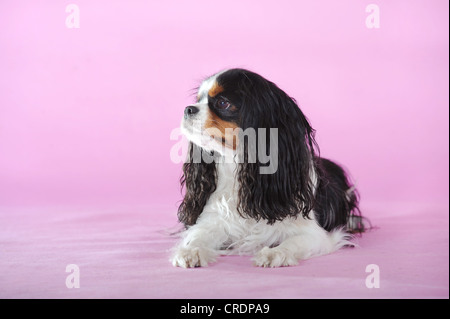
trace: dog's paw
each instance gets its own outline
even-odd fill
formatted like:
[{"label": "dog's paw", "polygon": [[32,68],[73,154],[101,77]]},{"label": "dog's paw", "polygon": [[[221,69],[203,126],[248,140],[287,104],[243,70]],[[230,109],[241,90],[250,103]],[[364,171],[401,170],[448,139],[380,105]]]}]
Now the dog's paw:
[{"label": "dog's paw", "polygon": [[172,262],[173,266],[187,268],[200,267],[204,267],[208,266],[208,263],[214,262],[216,255],[211,251],[197,247],[191,248],[183,247],[177,249],[175,253],[172,257]]},{"label": "dog's paw", "polygon": [[277,247],[272,248],[264,247],[254,256],[253,261],[255,266],[266,267],[278,267],[298,265],[298,261],[293,255],[286,251],[282,250]]}]

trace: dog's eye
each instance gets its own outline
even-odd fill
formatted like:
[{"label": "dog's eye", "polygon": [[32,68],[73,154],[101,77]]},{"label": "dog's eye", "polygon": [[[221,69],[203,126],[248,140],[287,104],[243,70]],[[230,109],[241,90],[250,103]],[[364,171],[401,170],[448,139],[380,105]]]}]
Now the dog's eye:
[{"label": "dog's eye", "polygon": [[231,104],[230,102],[229,102],[224,99],[221,98],[217,100],[216,105],[217,108],[225,110],[229,108],[230,108]]}]

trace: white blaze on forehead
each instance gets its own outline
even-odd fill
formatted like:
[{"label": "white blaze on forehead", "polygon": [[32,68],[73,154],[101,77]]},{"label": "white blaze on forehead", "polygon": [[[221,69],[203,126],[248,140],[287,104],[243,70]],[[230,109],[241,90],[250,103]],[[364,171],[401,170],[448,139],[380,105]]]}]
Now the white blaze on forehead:
[{"label": "white blaze on forehead", "polygon": [[215,84],[217,80],[218,77],[223,73],[227,71],[228,70],[224,70],[222,71],[217,73],[213,75],[206,79],[202,82],[198,91],[198,102],[205,102],[206,99],[207,101],[208,93]]}]

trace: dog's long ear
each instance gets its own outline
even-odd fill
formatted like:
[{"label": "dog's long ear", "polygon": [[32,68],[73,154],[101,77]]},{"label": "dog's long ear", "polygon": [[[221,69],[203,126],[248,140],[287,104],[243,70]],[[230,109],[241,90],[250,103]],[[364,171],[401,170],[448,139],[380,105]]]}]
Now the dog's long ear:
[{"label": "dog's long ear", "polygon": [[207,163],[203,160],[202,152],[206,152],[198,146],[190,142],[189,149],[186,162],[183,165],[183,174],[180,180],[181,187],[185,186],[185,195],[183,200],[178,209],[178,220],[188,226],[195,224],[203,209],[209,197],[216,189],[216,169],[214,161]]},{"label": "dog's long ear", "polygon": [[[270,224],[289,216],[295,216],[301,213],[306,219],[314,204],[314,172],[313,172],[316,143],[314,139],[314,131],[306,118],[297,105],[295,101],[273,83],[268,81],[256,74],[249,72],[241,82],[241,92],[244,96],[241,113],[241,127],[244,131],[248,128],[255,128],[258,142],[256,163],[251,163],[247,161],[239,165],[238,174],[240,185],[238,196],[238,210],[241,215],[266,220]],[[261,150],[268,154],[270,147],[269,131],[274,128],[278,131],[277,148],[278,154],[276,171],[271,174],[261,174],[261,169],[264,165],[260,161]],[[257,128],[264,128],[266,132],[265,150],[261,148],[261,131]],[[244,152],[248,152],[248,148],[244,146]]]}]

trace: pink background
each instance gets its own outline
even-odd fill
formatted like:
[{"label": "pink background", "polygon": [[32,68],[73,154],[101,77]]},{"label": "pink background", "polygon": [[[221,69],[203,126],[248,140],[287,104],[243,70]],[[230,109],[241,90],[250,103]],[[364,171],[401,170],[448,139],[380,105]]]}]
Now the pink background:
[{"label": "pink background", "polygon": [[[368,29],[365,24],[367,1],[352,0],[332,1],[94,1],[74,0],[80,9],[80,29],[70,29],[65,26],[67,1],[1,1],[0,6],[0,216],[3,220],[0,231],[7,245],[14,245],[17,234],[12,225],[23,226],[16,217],[19,212],[26,211],[27,223],[44,216],[48,207],[62,207],[71,212],[75,209],[145,207],[145,216],[151,225],[175,225],[176,208],[181,196],[178,183],[181,173],[181,164],[170,161],[170,150],[177,141],[170,140],[170,132],[179,126],[184,107],[192,102],[192,91],[204,77],[225,68],[236,67],[249,68],[275,82],[298,102],[316,130],[322,155],[344,164],[357,182],[362,198],[363,212],[377,222],[378,216],[407,215],[419,207],[434,207],[426,216],[437,219],[439,225],[448,225],[449,181],[449,101],[448,0],[374,1],[380,8],[380,29]],[[448,226],[438,252],[445,250],[448,259]],[[439,270],[447,272],[447,285],[443,295],[448,295],[448,261]],[[2,294],[7,297],[22,296],[5,289]],[[421,226],[422,214],[413,215],[417,222]],[[109,219],[107,214],[95,220],[102,222]],[[56,217],[65,218],[61,211]],[[434,236],[431,226],[429,236]]]}]

